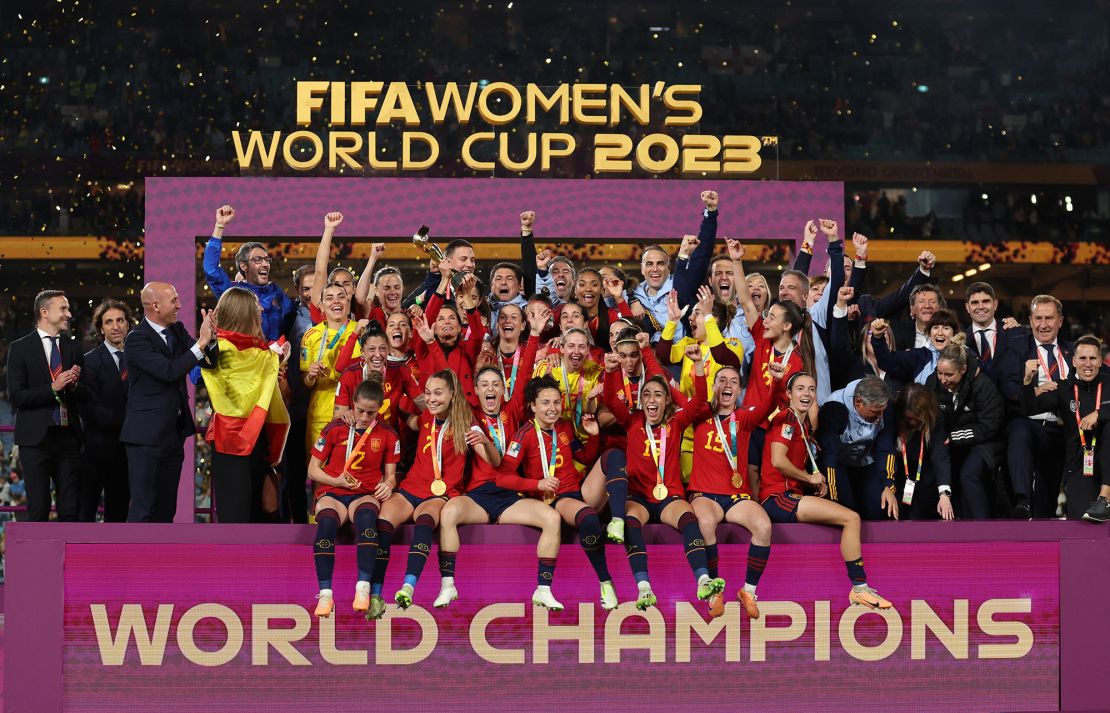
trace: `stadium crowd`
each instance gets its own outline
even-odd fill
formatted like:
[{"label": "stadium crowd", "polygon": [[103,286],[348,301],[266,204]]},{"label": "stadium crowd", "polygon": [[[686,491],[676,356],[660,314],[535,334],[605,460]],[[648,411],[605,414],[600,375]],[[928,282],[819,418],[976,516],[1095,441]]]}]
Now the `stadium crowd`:
[{"label": "stadium crowd", "polygon": [[[599,580],[603,607],[617,606],[602,543],[623,541],[643,608],[653,605],[642,525],[657,521],[681,531],[699,597],[719,614],[725,585],[717,570],[716,529],[722,521],[744,526],[752,536],[740,599],[748,616],[759,616],[755,588],[770,555],[770,532],[778,522],[813,522],[839,527],[853,603],[880,609],[891,605],[867,585],[860,552],[861,520],[1031,518],[1110,519],[1110,459],[1103,453],[1110,423],[1102,342],[1092,335],[1066,339],[1064,306],[1050,294],[1033,298],[1025,325],[999,314],[996,291],[984,281],[966,286],[963,322],[931,279],[937,259],[923,251],[898,290],[881,298],[867,293],[868,238],[822,218],[802,226],[801,248],[791,268],[745,263],[743,243],[717,238],[718,195],[701,192],[699,228],[675,245],[644,246],[638,277],[613,266],[586,267],[536,245],[540,221],[530,209],[520,213],[520,259],[477,274],[475,248],[465,240],[425,248],[432,257],[422,284],[407,286],[378,244],[360,274],[327,265],[343,214],[327,213],[314,265],[296,270],[292,296],[273,281],[280,269],[262,243],[241,243],[230,266],[219,264],[226,231],[235,224],[232,206],[219,206],[203,260],[204,276],[218,303],[201,312],[195,340],[179,322],[180,301],[172,284],[148,283],[137,306],[108,298],[92,314],[102,343],[83,355],[66,331],[73,314],[63,291],[44,289],[34,299],[35,330],[8,345],[6,377],[30,519],[48,520],[53,499],[59,520],[94,520],[102,502],[105,521],[172,522],[186,438],[197,431],[185,380],[202,381],[212,405],[204,436],[211,453],[213,502],[218,522],[316,522],[315,559],[321,591],[318,615],[330,616],[336,532],[351,521],[359,546],[355,609],[380,617],[392,532],[406,522],[415,526],[398,605],[407,607],[438,531],[441,590],[435,605],[447,607],[458,594],[453,581],[460,524],[510,522],[539,528],[536,605],[561,609],[550,589],[563,525],[575,528]],[[827,240],[828,268],[810,269],[819,235]]]}]

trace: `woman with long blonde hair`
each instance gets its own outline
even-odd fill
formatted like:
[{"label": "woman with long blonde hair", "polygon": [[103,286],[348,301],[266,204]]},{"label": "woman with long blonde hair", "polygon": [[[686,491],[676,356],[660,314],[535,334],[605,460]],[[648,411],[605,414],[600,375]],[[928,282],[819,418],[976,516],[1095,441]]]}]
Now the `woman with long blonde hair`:
[{"label": "woman with long blonde hair", "polygon": [[222,351],[216,364],[202,371],[214,412],[205,439],[212,444],[212,481],[217,520],[221,522],[257,522],[276,519],[277,501],[277,477],[273,467],[280,461],[289,427],[289,418],[278,385],[279,375],[290,353],[289,344],[271,344],[263,337],[260,304],[254,293],[244,288],[231,287],[221,295],[216,307],[217,337]]}]

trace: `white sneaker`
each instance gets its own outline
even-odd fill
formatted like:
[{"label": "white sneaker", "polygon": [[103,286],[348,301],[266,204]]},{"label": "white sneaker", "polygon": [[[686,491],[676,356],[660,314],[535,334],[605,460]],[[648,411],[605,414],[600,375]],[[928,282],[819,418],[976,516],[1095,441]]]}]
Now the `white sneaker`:
[{"label": "white sneaker", "polygon": [[458,591],[452,582],[443,581],[441,589],[433,604],[434,608],[444,608],[449,607],[450,603],[458,599]]},{"label": "white sneaker", "polygon": [[532,604],[552,611],[561,611],[565,607],[552,596],[550,587],[545,585],[539,585],[536,589],[532,597]]},{"label": "white sneaker", "polygon": [[606,529],[606,533],[609,540],[616,543],[624,543],[624,533],[625,523],[623,519],[615,518],[608,523]]},{"label": "white sneaker", "polygon": [[602,609],[608,611],[615,609],[619,606],[619,601],[613,585],[611,581],[600,582],[600,596]]}]

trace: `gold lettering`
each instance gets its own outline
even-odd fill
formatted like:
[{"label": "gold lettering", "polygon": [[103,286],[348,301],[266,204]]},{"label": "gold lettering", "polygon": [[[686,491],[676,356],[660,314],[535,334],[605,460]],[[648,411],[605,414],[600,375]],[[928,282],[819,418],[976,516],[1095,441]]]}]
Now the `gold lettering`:
[{"label": "gold lettering", "polygon": [[462,158],[467,167],[473,170],[482,171],[492,170],[496,167],[493,161],[480,161],[474,158],[471,154],[473,144],[479,141],[491,141],[495,139],[495,134],[492,132],[477,132],[470,135],[464,140],[462,148]]},{"label": "gold lettering", "polygon": [[[271,646],[287,663],[297,666],[310,666],[309,660],[293,646],[293,642],[303,639],[310,631],[310,617],[307,611],[301,606],[285,604],[255,604],[252,608],[252,665],[268,665],[268,653]],[[293,620],[294,626],[290,629],[269,629],[270,619]]]},{"label": "gold lettering", "polygon": [[594,171],[598,173],[608,173],[631,172],[633,163],[627,159],[633,148],[632,138],[624,134],[597,134],[594,138],[595,158]]},{"label": "gold lettering", "polygon": [[[665,661],[666,651],[666,625],[661,613],[657,608],[650,608],[642,612],[636,610],[634,602],[624,602],[608,615],[605,625],[605,650],[604,659],[606,663],[620,663],[622,650],[648,650],[651,663],[660,663]],[[623,621],[631,618],[642,618],[648,622],[649,632],[645,634],[623,634],[621,630]]]},{"label": "gold lettering", "polygon": [[[440,152],[438,141],[430,134],[423,132],[405,132],[402,138],[402,169],[407,170],[421,170],[431,167],[437,160]],[[422,142],[428,147],[429,153],[428,158],[421,160],[412,160],[412,154],[413,142]]]},{"label": "gold lettering", "polygon": [[621,85],[611,85],[611,97],[609,107],[609,125],[614,126],[620,123],[621,108],[627,109],[631,117],[640,125],[648,125],[650,118],[650,96],[649,85],[641,84],[639,88],[639,100],[635,100]]},{"label": "gold lettering", "polygon": [[384,82],[378,81],[369,82],[351,82],[350,126],[366,126],[366,110],[373,110],[377,104],[377,98],[384,86]]},{"label": "gold lettering", "polygon": [[[177,645],[185,658],[196,665],[208,667],[221,666],[233,660],[241,650],[244,640],[244,633],[242,623],[237,614],[227,606],[213,603],[195,605],[181,617],[177,627]],[[196,624],[207,617],[219,620],[224,626],[227,632],[227,637],[223,646],[214,651],[203,650],[196,645],[193,634]]]},{"label": "gold lettering", "polygon": [[273,168],[282,132],[274,132],[270,139],[269,148],[265,145],[262,131],[250,131],[246,150],[243,149],[239,131],[233,131],[232,136],[238,164],[241,169],[248,169],[253,161],[255,151],[258,151],[262,161],[262,167],[269,171]]},{"label": "gold lettering", "polygon": [[387,86],[375,123],[379,126],[387,125],[400,120],[407,126],[418,126],[420,121],[416,108],[405,82],[390,82]]},{"label": "gold lettering", "polygon": [[133,633],[138,652],[140,664],[144,666],[161,666],[164,655],[173,611],[173,604],[162,604],[158,607],[152,636],[148,631],[142,604],[125,604],[122,608],[114,636],[107,617],[105,604],[92,604],[90,606],[97,642],[103,666],[118,666],[123,665],[129,641]]},{"label": "gold lettering", "polygon": [[[541,135],[541,170],[545,172],[550,170],[552,158],[569,156],[575,151],[576,141],[572,134],[555,132],[556,133],[545,133]],[[562,146],[556,149],[556,142],[561,142]]]},{"label": "gold lettering", "polygon": [[456,119],[459,124],[466,125],[470,123],[470,117],[473,107],[477,83],[472,81],[469,85],[465,102],[461,96],[458,85],[455,81],[444,85],[442,101],[436,90],[436,85],[430,83],[425,85],[432,117],[434,124],[441,124],[445,122],[449,104],[453,106]]},{"label": "gold lettering", "polygon": [[478,611],[471,621],[469,629],[469,636],[472,648],[479,657],[488,662],[496,664],[525,664],[525,649],[498,649],[489,644],[486,635],[486,629],[492,621],[501,618],[523,618],[525,614],[524,605],[520,603],[503,603],[489,605]]},{"label": "gold lettering", "polygon": [[[522,98],[518,89],[514,86],[505,82],[493,82],[482,89],[478,99],[478,111],[482,119],[493,126],[499,126],[507,124],[515,119],[521,108]],[[505,94],[509,99],[509,107],[508,111],[501,113],[496,112],[490,105],[491,97],[496,94]]]},{"label": "gold lettering", "polygon": [[323,96],[332,85],[326,81],[297,81],[296,86],[296,123],[300,126],[309,126],[312,122],[312,113],[322,108],[324,100]]},{"label": "gold lettering", "polygon": [[927,602],[920,600],[911,600],[911,660],[924,660],[926,656],[926,630],[931,631],[942,645],[957,659],[967,659],[969,654],[968,629],[969,613],[968,600],[958,599],[953,602],[953,624],[950,630],[944,622],[932,609]]},{"label": "gold lettering", "polygon": [[678,95],[700,94],[701,84],[695,85],[672,85],[667,87],[663,95],[663,102],[667,109],[673,112],[685,112],[685,115],[672,115],[665,117],[664,126],[691,126],[696,124],[700,121],[703,111],[699,101],[695,99],[678,99]]},{"label": "gold lettering", "polygon": [[569,640],[578,642],[578,664],[594,664],[594,605],[590,603],[579,603],[578,612],[578,623],[573,625],[550,625],[548,609],[540,608],[534,609],[533,620],[533,664],[549,664],[548,645],[550,641]]},{"label": "gold lettering", "polygon": [[[766,643],[771,642],[781,642],[794,641],[804,634],[807,623],[807,616],[805,610],[797,602],[785,601],[777,602],[760,602],[761,617],[750,621],[750,659],[754,662],[766,662]],[[789,625],[769,627],[769,621],[772,616],[785,616],[789,618]]]},{"label": "gold lettering", "polygon": [[[679,154],[678,144],[674,138],[666,134],[654,133],[643,137],[637,145],[636,150],[637,165],[652,173],[663,173],[671,170],[677,162]],[[664,150],[664,157],[659,160],[652,158],[651,149],[656,146],[661,146]]]},{"label": "gold lettering", "polygon": [[1031,598],[1021,599],[989,599],[981,605],[977,613],[977,622],[984,634],[993,637],[1015,637],[1015,642],[1003,644],[979,644],[978,649],[980,659],[999,659],[1022,658],[1031,651],[1034,641],[1034,634],[1028,625],[1020,621],[996,621],[993,615],[1002,614],[1031,613]]},{"label": "gold lettering", "polygon": [[545,95],[542,88],[532,82],[526,85],[526,123],[535,124],[537,120],[537,107],[545,112],[549,111],[558,104],[559,110],[559,125],[565,125],[569,123],[569,84],[560,84],[550,96]]},{"label": "gold lettering", "polygon": [[321,657],[327,663],[333,665],[349,665],[366,666],[368,662],[368,652],[364,649],[341,650],[337,648],[335,633],[337,616],[319,618],[319,644]]},{"label": "gold lettering", "polygon": [[[901,617],[895,609],[873,610],[852,606],[847,609],[841,617],[839,625],[839,635],[842,648],[852,657],[862,661],[873,662],[887,658],[896,651],[901,642],[903,634]],[[855,637],[855,622],[869,613],[881,617],[886,624],[887,632],[883,642],[873,647],[861,645]]]},{"label": "gold lettering", "polygon": [[740,626],[739,605],[734,602],[726,603],[724,616],[705,621],[701,613],[688,602],[680,601],[675,604],[675,659],[677,663],[689,663],[691,659],[691,646],[692,634],[696,634],[703,644],[711,645],[721,632],[725,631],[725,662],[740,662]]},{"label": "gold lettering", "polygon": [[572,114],[575,122],[582,125],[605,125],[607,118],[604,114],[586,114],[586,110],[598,109],[605,110],[606,100],[602,98],[588,98],[587,94],[605,93],[606,85],[590,83],[573,84],[572,92],[573,104]]},{"label": "gold lettering", "polygon": [[[435,620],[427,610],[419,606],[411,606],[408,610],[390,609],[375,628],[375,663],[379,665],[408,665],[418,663],[432,654],[438,641],[438,630]],[[407,619],[417,622],[421,630],[420,642],[414,648],[406,650],[395,650],[392,645],[392,620]]]},{"label": "gold lettering", "polygon": [[[299,130],[288,135],[283,142],[283,156],[285,163],[296,170],[301,171],[311,170],[318,166],[324,157],[322,140],[317,134],[309,131]],[[303,161],[293,156],[294,143],[301,140],[306,140],[313,145],[313,154],[311,158]]]},{"label": "gold lettering", "polygon": [[[349,131],[330,131],[329,136],[329,170],[336,170],[338,163],[337,159],[341,159],[346,166],[358,170],[364,167],[351,155],[361,151],[363,144],[362,135],[357,132]],[[341,142],[351,142],[342,146]]]}]

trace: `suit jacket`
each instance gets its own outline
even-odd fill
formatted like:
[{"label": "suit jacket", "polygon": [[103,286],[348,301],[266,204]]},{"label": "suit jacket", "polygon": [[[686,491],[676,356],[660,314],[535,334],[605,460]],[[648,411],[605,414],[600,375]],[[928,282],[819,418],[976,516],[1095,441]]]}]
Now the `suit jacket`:
[{"label": "suit jacket", "polygon": [[[7,379],[9,399],[16,413],[14,441],[18,445],[36,446],[41,444],[53,422],[53,410],[57,403],[51,385],[53,381],[41,338],[36,330],[10,344],[7,365]],[[60,397],[69,410],[69,423],[80,438],[79,403],[88,395],[85,388],[79,381],[62,391]],[[83,367],[83,357],[76,342],[70,337],[64,335],[58,340],[63,370],[68,369],[75,364]]]},{"label": "suit jacket", "polygon": [[[1009,358],[1008,355],[1016,351],[1020,352],[1026,349],[1026,344],[1029,333],[1028,329],[1021,327],[1000,330],[993,346],[994,353],[989,361],[984,362],[979,352],[979,344],[974,333],[974,324],[964,329],[966,337],[966,345],[979,359],[980,367],[985,375],[992,381],[997,388],[1001,389],[1003,380],[1003,369]],[[996,327],[1001,327],[1001,320],[996,320]]]},{"label": "suit jacket", "polygon": [[[1002,392],[1013,414],[1022,415],[1021,408],[1025,361],[1038,359],[1038,352],[1044,359],[1044,351],[1038,347],[1036,341],[1030,332],[1026,332],[1023,337],[1014,340],[1014,347],[1007,353],[1005,362],[1001,365],[1002,377]],[[1074,370],[1072,363],[1074,344],[1058,336],[1057,343],[1066,363],[1067,373],[1070,378]],[[1039,384],[1039,374],[1031,381],[1034,386]]]},{"label": "suit jacket", "polygon": [[916,334],[916,321],[912,319],[894,322],[890,326],[895,345],[895,351],[903,351],[915,348]]},{"label": "suit jacket", "polygon": [[82,418],[87,451],[94,452],[114,447],[118,442],[124,419],[128,397],[128,383],[122,380],[115,360],[107,347],[102,343],[85,354],[81,382],[88,390],[88,396],[82,407]]},{"label": "suit jacket", "polygon": [[[128,335],[125,342],[125,352],[127,361],[129,393],[120,439],[124,443],[146,445],[179,446],[186,437],[196,434],[196,428],[188,398],[186,376],[199,362],[190,349],[196,342],[179,322],[169,326],[175,342],[172,352],[158,332],[144,319]],[[218,353],[216,341],[204,353],[206,361],[215,364]]]}]

